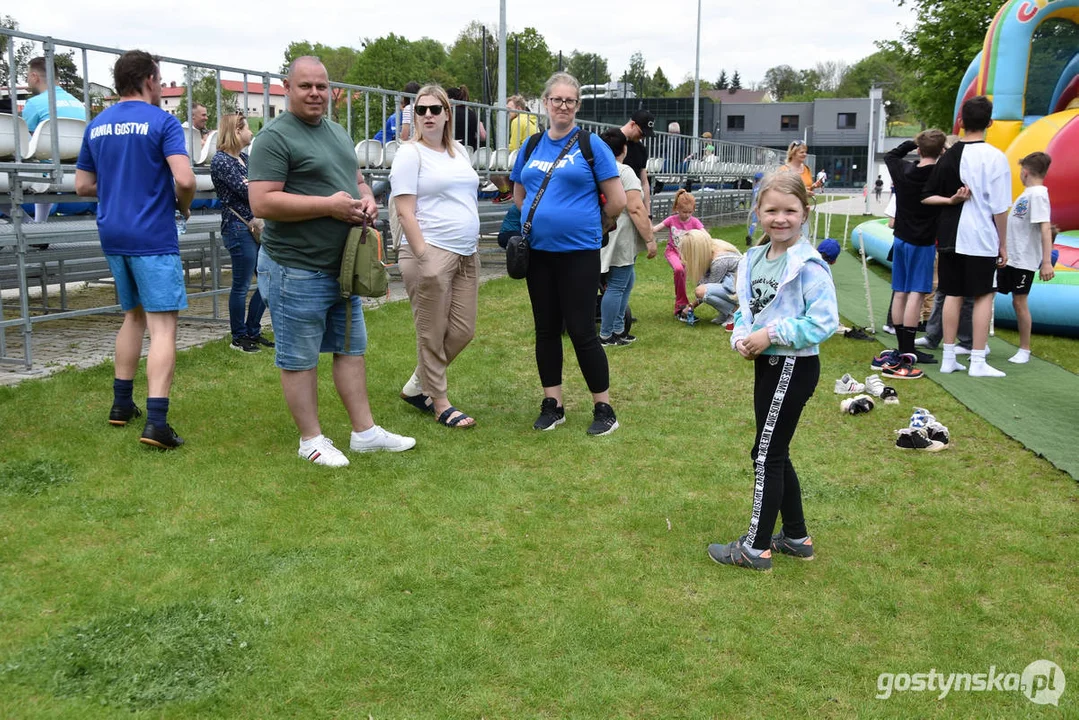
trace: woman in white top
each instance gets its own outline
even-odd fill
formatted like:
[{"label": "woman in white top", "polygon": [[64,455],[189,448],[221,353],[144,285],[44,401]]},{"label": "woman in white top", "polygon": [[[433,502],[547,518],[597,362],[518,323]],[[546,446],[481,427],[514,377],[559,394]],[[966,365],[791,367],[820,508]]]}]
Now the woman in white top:
[{"label": "woman in white top", "polygon": [[413,138],[399,149],[393,161],[390,177],[393,198],[404,235],[399,254],[399,264],[413,311],[417,340],[418,367],[401,392],[402,398],[423,412],[432,412],[440,423],[452,428],[475,427],[475,420],[454,407],[448,399],[446,370],[451,362],[472,340],[477,316],[479,260],[478,251],[479,222],[477,200],[479,178],[462,146],[454,141],[453,119],[448,97],[440,86],[428,85],[420,89],[413,104]]}]

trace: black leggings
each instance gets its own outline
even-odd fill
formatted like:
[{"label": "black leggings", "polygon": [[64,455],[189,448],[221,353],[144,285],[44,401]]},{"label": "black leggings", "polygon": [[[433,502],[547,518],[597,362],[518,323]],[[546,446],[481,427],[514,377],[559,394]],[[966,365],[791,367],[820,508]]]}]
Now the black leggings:
[{"label": "black leggings", "polygon": [[769,549],[777,515],[782,514],[783,531],[788,537],[799,538],[807,536],[798,477],[789,457],[789,447],[805,404],[812,395],[819,380],[820,364],[818,356],[792,356],[762,355],[755,360],[754,404],[757,430],[756,439],[751,455],[754,462],[754,487],[752,515],[746,542],[756,549]]},{"label": "black leggings", "polygon": [[559,253],[534,250],[530,252],[527,284],[533,312],[536,340],[535,348],[537,365],[542,386],[546,388],[562,385],[563,348],[561,335],[564,326],[573,344],[578,362],[590,391],[597,394],[609,389],[609,372],[607,358],[597,336],[595,322],[596,297],[600,274],[599,250]]}]

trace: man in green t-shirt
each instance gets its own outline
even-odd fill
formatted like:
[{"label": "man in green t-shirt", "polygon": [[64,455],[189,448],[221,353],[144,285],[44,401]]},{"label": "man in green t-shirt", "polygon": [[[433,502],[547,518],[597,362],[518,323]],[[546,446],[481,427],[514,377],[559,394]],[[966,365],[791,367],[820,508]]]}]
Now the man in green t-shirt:
[{"label": "man in green t-shirt", "polygon": [[252,149],[249,174],[249,198],[253,214],[266,220],[257,267],[259,289],[270,311],[275,337],[275,363],[279,369],[286,402],[301,435],[299,456],[318,465],[348,466],[348,459],[322,434],[317,413],[317,366],[320,352],[333,352],[333,380],[351,420],[350,449],[357,452],[409,450],[416,440],[391,433],[374,424],[367,395],[364,356],[368,339],[359,296],[348,298],[352,308],[351,338],[345,345],[346,301],[341,300],[338,279],[341,257],[351,226],[377,219],[377,208],[372,193],[359,172],[351,140],[344,128],[325,117],[329,96],[329,83],[326,69],[316,57],[302,57],[293,61],[284,82],[289,110],[261,130]]}]

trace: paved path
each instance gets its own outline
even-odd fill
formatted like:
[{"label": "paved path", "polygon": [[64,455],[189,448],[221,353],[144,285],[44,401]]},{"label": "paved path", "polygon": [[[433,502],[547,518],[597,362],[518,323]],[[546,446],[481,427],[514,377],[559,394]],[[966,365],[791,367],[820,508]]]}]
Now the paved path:
[{"label": "paved path", "polygon": [[[866,214],[866,201],[861,192],[826,202],[819,203],[816,207],[817,212],[839,214],[849,214],[853,216],[860,216]],[[869,214],[883,218],[891,195],[886,191],[882,195],[882,200],[878,202],[871,193],[869,199]]]},{"label": "paved path", "polygon": [[[122,323],[122,315],[93,315],[69,320],[35,323],[32,336],[33,368],[28,372],[24,366],[0,365],[0,386],[17,384],[25,380],[42,378],[69,367],[82,368],[92,367],[113,357],[115,336]],[[189,308],[180,318],[177,335],[177,349],[196,347],[226,338],[229,333],[227,318],[227,294],[217,299],[222,320],[207,320],[184,318],[188,316],[212,317],[212,298],[200,298],[192,300]],[[6,328],[7,356],[21,357],[23,350],[22,328]],[[388,300],[364,299],[365,307],[380,305],[385,302],[395,302],[406,299],[403,282],[398,278],[392,278]],[[504,264],[492,260],[490,264],[481,267],[480,282],[505,276]],[[148,337],[144,342],[142,354],[146,355],[149,345]],[[263,322],[269,324],[268,315]]]}]

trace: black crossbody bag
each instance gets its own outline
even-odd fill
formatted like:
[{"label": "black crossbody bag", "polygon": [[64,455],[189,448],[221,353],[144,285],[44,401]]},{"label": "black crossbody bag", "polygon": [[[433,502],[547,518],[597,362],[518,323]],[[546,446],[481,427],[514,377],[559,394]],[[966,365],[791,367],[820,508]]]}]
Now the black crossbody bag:
[{"label": "black crossbody bag", "polygon": [[536,194],[527,217],[522,225],[522,233],[509,238],[506,248],[507,273],[511,278],[522,279],[526,277],[528,269],[530,248],[529,238],[533,219],[538,205],[544,194],[556,166],[561,162],[576,143],[580,129],[576,129],[558,156],[549,168]]}]

